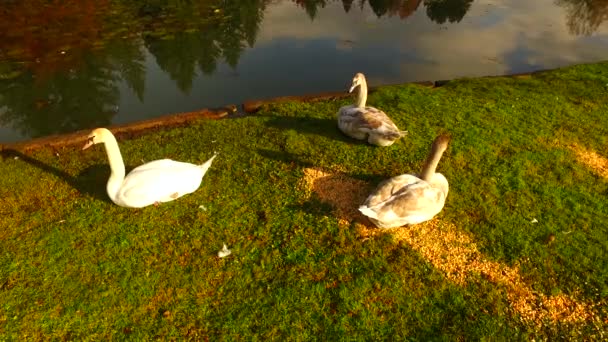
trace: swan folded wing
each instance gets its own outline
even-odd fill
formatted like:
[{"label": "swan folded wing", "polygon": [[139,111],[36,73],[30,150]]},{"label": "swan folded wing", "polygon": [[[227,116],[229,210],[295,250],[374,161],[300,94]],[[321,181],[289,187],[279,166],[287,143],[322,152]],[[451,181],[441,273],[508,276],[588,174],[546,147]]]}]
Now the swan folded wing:
[{"label": "swan folded wing", "polygon": [[417,183],[423,181],[417,177],[413,175],[408,174],[404,174],[391,178],[380,183],[376,189],[367,199],[365,203],[368,207],[373,207],[387,201],[396,194],[402,191],[409,186]]},{"label": "swan folded wing", "polygon": [[370,131],[375,130],[383,129],[383,126],[385,126],[385,122],[381,116],[376,112],[372,112],[366,111],[361,113],[361,115],[357,119],[357,125],[363,128],[369,129]]},{"label": "swan folded wing", "polygon": [[194,165],[185,163],[175,162],[180,164],[175,164],[169,169],[162,167],[142,167],[134,169],[125,179],[121,188],[118,198],[131,207],[143,207],[158,202],[165,202],[170,201],[194,191],[200,186],[202,179],[202,170]]},{"label": "swan folded wing", "polygon": [[173,168],[178,167],[192,166],[193,164],[186,163],[182,162],[178,162],[170,159],[159,159],[161,160],[156,160],[148,162],[137,167],[132,170],[131,173],[136,172],[143,171],[149,169],[166,169],[168,170]]},{"label": "swan folded wing", "polygon": [[[423,181],[418,179],[418,181],[401,188],[396,191],[388,184],[381,189],[384,193],[385,197],[384,201],[380,201],[380,193],[375,193],[378,197],[370,200],[371,196],[366,203],[368,209],[375,213],[371,216],[379,227],[394,227],[409,224],[419,223],[430,219],[442,210],[445,200],[445,194],[439,189],[433,187]],[[393,195],[387,196],[390,191]],[[364,212],[368,217],[370,214]]]},{"label": "swan folded wing", "polygon": [[342,121],[350,123],[357,127],[372,130],[380,128],[388,119],[388,123],[392,123],[385,113],[375,108],[371,107],[365,107],[364,109],[356,107],[343,107],[340,118]]},{"label": "swan folded wing", "polygon": [[386,203],[386,208],[394,213],[398,217],[405,218],[412,223],[415,223],[427,220],[431,218],[441,211],[445,202],[445,194],[439,189],[432,187],[425,182],[422,182],[410,187],[404,188],[402,192],[396,194],[391,200]]},{"label": "swan folded wing", "polygon": [[344,119],[348,120],[349,117],[353,118],[357,116],[361,109],[353,105],[347,105],[342,107],[341,107],[338,112],[338,116]]},{"label": "swan folded wing", "polygon": [[358,129],[366,132],[370,134],[375,134],[384,136],[388,139],[396,139],[401,137],[401,133],[389,117],[383,112],[372,107],[366,107],[366,111],[359,111],[357,115],[352,115],[352,125]]}]

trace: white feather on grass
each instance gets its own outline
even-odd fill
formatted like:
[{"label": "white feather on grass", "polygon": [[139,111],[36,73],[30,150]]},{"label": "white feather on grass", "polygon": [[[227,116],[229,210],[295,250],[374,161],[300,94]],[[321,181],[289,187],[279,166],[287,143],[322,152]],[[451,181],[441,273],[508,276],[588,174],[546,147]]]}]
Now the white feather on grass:
[{"label": "white feather on grass", "polygon": [[227,256],[231,254],[231,250],[228,249],[226,245],[227,244],[223,244],[223,248],[218,253],[218,257],[221,258],[227,257]]}]

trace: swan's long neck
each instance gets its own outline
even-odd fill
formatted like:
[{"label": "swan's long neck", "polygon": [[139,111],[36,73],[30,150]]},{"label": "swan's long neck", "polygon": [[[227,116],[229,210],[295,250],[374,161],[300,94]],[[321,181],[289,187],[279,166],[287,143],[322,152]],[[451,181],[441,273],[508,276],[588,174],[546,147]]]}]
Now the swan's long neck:
[{"label": "swan's long neck", "polygon": [[360,84],[359,87],[357,95],[356,106],[359,108],[364,108],[366,103],[368,90],[367,85],[365,79],[363,79]]},{"label": "swan's long neck", "polygon": [[440,160],[445,149],[441,147],[434,144],[432,149],[429,155],[426,160],[421,173],[421,179],[427,182],[431,181],[436,170],[438,164]]},{"label": "swan's long neck", "polygon": [[117,194],[119,189],[123,182],[125,175],[125,166],[116,140],[113,136],[109,136],[105,142],[105,147],[109,162],[111,170],[111,174],[107,183],[106,189],[108,194],[110,198],[114,200]]}]

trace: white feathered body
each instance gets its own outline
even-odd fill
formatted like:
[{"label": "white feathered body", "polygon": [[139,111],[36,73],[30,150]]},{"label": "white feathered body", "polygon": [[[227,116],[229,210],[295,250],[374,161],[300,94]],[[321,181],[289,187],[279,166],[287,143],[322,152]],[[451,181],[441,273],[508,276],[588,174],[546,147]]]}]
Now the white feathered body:
[{"label": "white feathered body", "polygon": [[118,189],[114,189],[115,186],[110,180],[107,185],[107,192],[113,202],[120,206],[134,208],[141,208],[152,204],[171,201],[197,190],[201,183],[204,175],[210,167],[215,155],[202,165],[198,165],[166,159],[153,161],[137,167],[130,172],[123,180]]},{"label": "white feathered body", "polygon": [[337,115],[339,129],[350,137],[361,140],[367,140],[371,144],[382,146],[387,146],[392,145],[399,138],[407,134],[407,131],[400,131],[396,125],[392,121],[384,112],[376,108],[367,106],[362,108],[355,105],[348,105],[340,108]]},{"label": "white feathered body", "polygon": [[441,173],[434,173],[429,182],[423,180],[414,175],[406,174],[394,177],[383,182],[376,188],[359,209],[364,214],[377,226],[381,228],[388,228],[399,227],[404,225],[415,224],[429,220],[441,211],[445,203],[449,187],[447,179]]}]

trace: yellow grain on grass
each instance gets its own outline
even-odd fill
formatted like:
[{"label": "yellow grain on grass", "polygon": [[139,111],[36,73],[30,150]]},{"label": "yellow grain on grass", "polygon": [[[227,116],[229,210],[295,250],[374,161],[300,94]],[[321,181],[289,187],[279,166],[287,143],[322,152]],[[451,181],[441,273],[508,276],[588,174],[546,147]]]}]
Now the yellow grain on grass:
[{"label": "yellow grain on grass", "polygon": [[317,197],[322,201],[331,205],[334,209],[334,213],[339,220],[341,225],[348,225],[351,221],[362,222],[367,220],[358,210],[359,205],[362,204],[372,189],[366,182],[349,177],[341,173],[332,173],[316,168],[305,168],[304,175],[301,186],[305,192],[309,195],[314,192]]},{"label": "yellow grain on grass", "polygon": [[576,143],[570,143],[565,146],[575,154],[578,161],[586,166],[601,177],[608,179],[608,159],[600,155],[594,151],[585,148]]},{"label": "yellow grain on grass", "polygon": [[404,241],[455,284],[464,285],[481,275],[493,283],[504,287],[512,310],[526,322],[541,326],[545,321],[571,323],[597,319],[592,304],[582,303],[567,295],[548,296],[534,292],[532,288],[526,284],[521,276],[517,265],[511,267],[485,258],[470,235],[457,229],[454,225],[437,219],[404,228],[382,229],[375,228],[357,209],[372,189],[366,182],[354,179],[340,173],[334,173],[314,168],[306,168],[301,185],[306,193],[310,195],[314,193],[321,200],[331,205],[341,224],[347,226],[354,221],[359,232],[364,239],[383,234],[392,234],[396,241]]},{"label": "yellow grain on grass", "polygon": [[545,143],[558,148],[565,148],[571,151],[575,156],[578,162],[584,165],[599,176],[608,179],[608,158],[602,156],[596,152],[583,146],[576,142],[570,142],[557,139],[543,139],[539,139],[540,143]]}]

